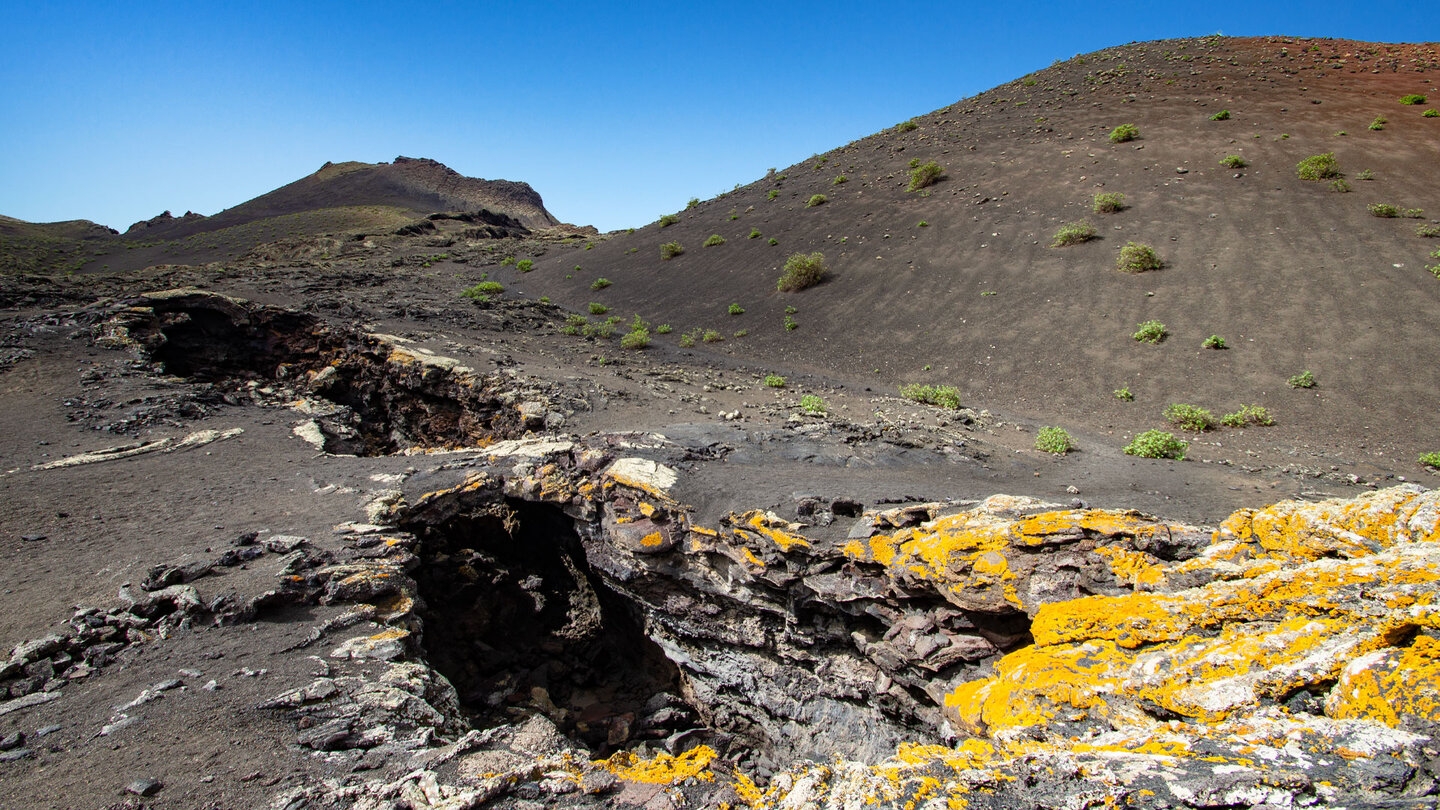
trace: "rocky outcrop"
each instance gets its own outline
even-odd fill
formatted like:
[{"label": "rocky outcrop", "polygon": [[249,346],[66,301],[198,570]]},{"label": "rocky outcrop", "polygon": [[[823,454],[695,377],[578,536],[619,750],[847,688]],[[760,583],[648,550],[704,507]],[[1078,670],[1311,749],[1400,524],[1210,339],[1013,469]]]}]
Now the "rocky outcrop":
[{"label": "rocky outcrop", "polygon": [[143,220],[132,224],[125,232],[126,236],[142,234],[154,230],[168,230],[173,226],[184,224],[192,224],[207,218],[203,215],[188,211],[180,217],[174,217],[168,209],[160,214],[147,220]]}]

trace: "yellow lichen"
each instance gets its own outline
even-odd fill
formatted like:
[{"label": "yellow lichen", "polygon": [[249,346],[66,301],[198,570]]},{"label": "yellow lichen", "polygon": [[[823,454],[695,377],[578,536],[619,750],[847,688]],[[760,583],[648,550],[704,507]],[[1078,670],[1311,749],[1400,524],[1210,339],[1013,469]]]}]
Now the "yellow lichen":
[{"label": "yellow lichen", "polygon": [[1326,702],[1327,714],[1340,719],[1373,719],[1395,727],[1403,717],[1417,717],[1433,722],[1440,722],[1440,641],[1430,636],[1420,636],[1408,647],[1377,651],[1357,659],[1347,666]]},{"label": "yellow lichen", "polygon": [[678,756],[673,756],[663,752],[648,760],[642,759],[627,751],[616,753],[608,759],[596,763],[622,780],[653,784],[674,784],[693,777],[714,779],[714,774],[707,769],[717,754],[709,746],[699,746]]}]

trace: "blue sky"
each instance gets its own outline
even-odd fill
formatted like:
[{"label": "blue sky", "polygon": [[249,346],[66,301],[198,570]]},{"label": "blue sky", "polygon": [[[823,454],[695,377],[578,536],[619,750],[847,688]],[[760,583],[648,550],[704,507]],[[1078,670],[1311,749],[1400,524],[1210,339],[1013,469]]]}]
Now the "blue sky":
[{"label": "blue sky", "polygon": [[1326,36],[1385,41],[1440,40],[1440,23],[1424,3],[1330,2],[879,3],[681,2],[604,5],[572,3],[57,3],[0,1],[0,213],[36,222],[86,218],[120,229],[167,209],[212,214],[311,173],[326,161],[388,161],[399,155],[434,158],[469,176],[529,181],[558,218],[607,230],[644,224],[698,196],[707,196],[1079,53],[1133,41],[1209,34]]}]

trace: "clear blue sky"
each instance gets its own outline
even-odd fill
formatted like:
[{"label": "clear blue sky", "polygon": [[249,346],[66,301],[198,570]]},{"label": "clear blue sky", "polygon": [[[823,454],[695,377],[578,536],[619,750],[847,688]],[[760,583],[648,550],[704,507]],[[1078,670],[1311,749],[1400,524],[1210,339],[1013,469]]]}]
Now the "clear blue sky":
[{"label": "clear blue sky", "polygon": [[1327,36],[1383,41],[1440,40],[1440,20],[1426,2],[1281,2],[921,3],[836,0],[824,3],[684,2],[614,4],[445,2],[59,3],[0,0],[0,213],[36,222],[86,218],[120,229],[167,209],[211,214],[311,173],[327,160],[389,161],[398,155],[435,158],[466,175],[529,181],[559,219],[606,230],[638,225],[766,173],[1082,52],[1133,41],[1209,34]]}]

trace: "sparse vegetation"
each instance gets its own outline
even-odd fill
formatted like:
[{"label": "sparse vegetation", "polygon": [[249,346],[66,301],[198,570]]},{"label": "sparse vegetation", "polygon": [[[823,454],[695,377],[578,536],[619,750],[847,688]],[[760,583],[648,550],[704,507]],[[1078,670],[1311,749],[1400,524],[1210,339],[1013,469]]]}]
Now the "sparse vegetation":
[{"label": "sparse vegetation", "polygon": [[1215,424],[1215,419],[1209,410],[1195,406],[1181,403],[1173,403],[1166,408],[1164,414],[1166,420],[1184,429],[1199,432],[1211,430]]},{"label": "sparse vegetation", "polygon": [[1108,136],[1111,143],[1124,143],[1136,139],[1139,135],[1139,128],[1132,124],[1122,124],[1113,129]]},{"label": "sparse vegetation", "polygon": [[1232,154],[1220,159],[1219,164],[1227,168],[1238,169],[1248,167],[1248,163],[1242,156]]},{"label": "sparse vegetation", "polygon": [[924,220],[920,220],[917,224],[917,227],[928,227],[928,222]]},{"label": "sparse vegetation", "polygon": [[1125,195],[1117,192],[1100,192],[1093,195],[1092,208],[1093,213],[1110,213],[1117,212],[1125,208]]},{"label": "sparse vegetation", "polygon": [[1136,273],[1161,269],[1163,265],[1156,252],[1151,246],[1133,241],[1128,243],[1120,250],[1117,260],[1117,269],[1122,272],[1131,273]]},{"label": "sparse vegetation", "polygon": [[818,284],[824,277],[827,271],[824,255],[820,251],[808,254],[797,253],[790,256],[783,266],[782,273],[777,282],[777,290],[784,292],[795,292]]},{"label": "sparse vegetation", "polygon": [[1355,176],[1356,181],[1371,181],[1374,179],[1374,175],[1373,171],[1369,169],[1364,169]]},{"label": "sparse vegetation", "polygon": [[1232,117],[1229,109],[1224,109],[1209,117],[1211,121],[1219,121],[1228,120]]},{"label": "sparse vegetation", "polygon": [[[647,348],[651,341],[649,330],[642,322],[638,327],[632,323],[631,329],[621,337],[620,344],[623,349],[630,350],[637,350]],[[639,320],[638,314],[635,320]]]},{"label": "sparse vegetation", "polygon": [[737,303],[731,303],[728,308],[728,314],[735,316],[741,315],[746,311]]},{"label": "sparse vegetation", "polygon": [[593,291],[597,291],[602,290],[612,285],[613,282],[603,277],[599,277],[593,281],[589,288]]},{"label": "sparse vegetation", "polygon": [[1427,102],[1426,96],[1418,94],[1408,94],[1400,97],[1399,102],[1403,105],[1421,105]]},{"label": "sparse vegetation", "polygon": [[1316,387],[1317,382],[1312,372],[1308,370],[1305,370],[1300,373],[1291,377],[1287,381],[1287,385],[1292,388],[1301,389],[1308,389]]},{"label": "sparse vegetation", "polygon": [[567,315],[565,325],[561,330],[565,335],[578,336],[582,334],[584,329],[589,326],[588,320],[584,316],[576,314]]},{"label": "sparse vegetation", "polygon": [[1368,206],[1367,209],[1372,216],[1383,218],[1395,218],[1399,216],[1400,210],[1394,205],[1382,203],[1376,203]]},{"label": "sparse vegetation", "polygon": [[718,331],[713,329],[707,329],[702,332],[701,339],[703,343],[711,343],[723,341],[724,339],[723,335]]},{"label": "sparse vegetation", "polygon": [[1188,443],[1179,439],[1170,433],[1156,430],[1148,430],[1136,436],[1123,450],[1124,454],[1145,458],[1183,460]]},{"label": "sparse vegetation", "polygon": [[1440,470],[1440,452],[1429,452],[1421,455],[1418,459],[1418,463],[1422,465],[1427,466],[1435,470]]},{"label": "sparse vegetation", "polygon": [[588,310],[591,315],[601,315],[606,313],[611,309],[607,305],[596,302],[590,302],[588,305]]},{"label": "sparse vegetation", "polygon": [[657,334],[670,334],[673,330],[672,325],[668,324],[661,324],[657,326],[655,330]]},{"label": "sparse vegetation", "polygon": [[663,244],[659,247],[662,260],[669,260],[684,253],[684,247],[674,240]]},{"label": "sparse vegetation", "polygon": [[688,200],[686,206],[686,210],[690,210],[695,208],[701,204],[699,198],[693,197]]},{"label": "sparse vegetation", "polygon": [[482,281],[462,291],[461,295],[481,303],[489,302],[490,296],[502,293],[505,289],[504,285],[498,282],[490,281]]},{"label": "sparse vegetation", "polygon": [[838,185],[846,183],[848,180],[847,175],[842,174],[835,177],[832,181],[832,185]]},{"label": "sparse vegetation", "polygon": [[1384,116],[1377,116],[1368,126],[1369,129],[1373,131],[1379,131],[1383,130],[1388,122]]},{"label": "sparse vegetation", "polygon": [[1157,320],[1148,320],[1138,325],[1138,329],[1132,336],[1136,341],[1154,344],[1161,342],[1168,335],[1165,325]]},{"label": "sparse vegetation", "polygon": [[1134,399],[1134,395],[1127,386],[1113,391],[1113,395],[1118,399],[1125,402],[1132,402]]},{"label": "sparse vegetation", "polygon": [[776,375],[767,375],[764,379],[764,386],[772,388],[784,388],[787,381],[784,376]]},{"label": "sparse vegetation", "polygon": [[747,238],[752,239],[758,238],[762,235],[760,231],[756,228],[752,228],[752,229]]},{"label": "sparse vegetation", "polygon": [[778,239],[773,237],[768,240],[768,244],[771,246],[777,246],[779,243]]},{"label": "sparse vegetation", "polygon": [[529,259],[518,260],[515,266],[517,271],[521,273],[527,273],[533,270],[534,262]]},{"label": "sparse vegetation", "polygon": [[711,234],[703,243],[703,247],[710,247],[722,245],[724,244],[726,240],[718,234]]},{"label": "sparse vegetation", "polygon": [[500,262],[500,266],[510,266],[516,264],[516,258],[513,256],[505,256]]},{"label": "sparse vegetation", "polygon": [[1427,224],[1423,224],[1417,227],[1416,234],[1421,237],[1435,238],[1440,237],[1440,226]]},{"label": "sparse vegetation", "polygon": [[815,194],[809,198],[804,207],[808,208],[811,207],[815,207],[824,204],[827,200],[826,196],[822,194]]},{"label": "sparse vegetation", "polygon": [[1267,408],[1257,405],[1242,405],[1238,411],[1223,415],[1220,420],[1221,424],[1228,427],[1241,428],[1251,425],[1264,426],[1271,426],[1275,424],[1273,417]]},{"label": "sparse vegetation", "polygon": [[1067,453],[1075,447],[1073,440],[1066,430],[1060,427],[1046,426],[1039,430],[1034,446],[1036,450],[1049,453],[1063,455]]},{"label": "sparse vegetation", "polygon": [[691,348],[694,346],[698,336],[698,331],[694,331],[682,334],[678,341],[678,345],[683,348]]},{"label": "sparse vegetation", "polygon": [[1325,153],[1308,157],[1297,163],[1297,174],[1300,179],[1310,181],[1320,181],[1340,177],[1341,175],[1334,153]]},{"label": "sparse vegetation", "polygon": [[916,402],[954,410],[960,408],[961,404],[960,395],[958,389],[952,386],[942,385],[932,385],[911,384],[900,387],[900,395],[906,399]]},{"label": "sparse vegetation", "polygon": [[1202,346],[1203,348],[1219,350],[1224,350],[1228,348],[1225,340],[1221,337],[1217,335],[1211,335],[1203,341]]},{"label": "sparse vegetation", "polygon": [[1422,117],[1429,118],[1440,118],[1440,110],[1434,109],[1427,109],[1422,113]]},{"label": "sparse vegetation", "polygon": [[907,190],[913,192],[933,185],[944,177],[945,171],[939,164],[933,161],[929,161],[913,167],[910,173],[910,179]]},{"label": "sparse vegetation", "polygon": [[1401,216],[1414,219],[1419,219],[1424,217],[1424,209],[1402,209]]},{"label": "sparse vegetation", "polygon": [[1079,244],[1094,239],[1096,235],[1096,227],[1087,222],[1082,221],[1063,225],[1058,229],[1054,236],[1051,247],[1058,247]]},{"label": "sparse vegetation", "polygon": [[909,132],[918,129],[918,124],[912,120],[908,120],[896,125],[896,130],[899,132]]},{"label": "sparse vegetation", "polygon": [[773,200],[777,198],[779,193],[778,190],[772,189],[767,192],[767,200]]},{"label": "sparse vegetation", "polygon": [[1349,193],[1352,189],[1351,185],[1343,178],[1338,178],[1331,181],[1329,188],[1331,192],[1338,193]]},{"label": "sparse vegetation", "polygon": [[816,395],[811,394],[807,394],[802,396],[799,403],[799,407],[802,412],[812,415],[825,415],[827,411],[826,405],[822,398]]}]

